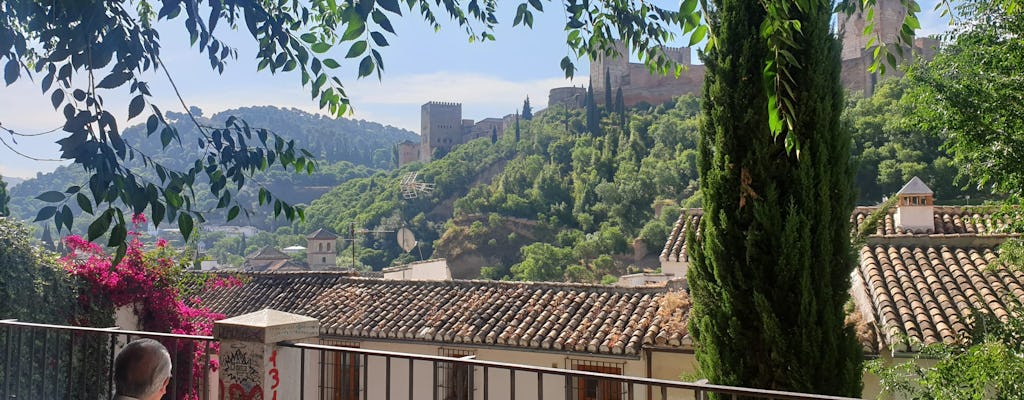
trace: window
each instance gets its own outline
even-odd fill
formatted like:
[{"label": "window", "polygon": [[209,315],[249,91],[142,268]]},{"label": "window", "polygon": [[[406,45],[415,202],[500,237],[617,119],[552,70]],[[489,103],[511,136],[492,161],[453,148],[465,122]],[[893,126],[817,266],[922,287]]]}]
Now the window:
[{"label": "window", "polygon": [[[621,381],[610,379],[601,379],[581,377],[573,380],[573,391],[576,395],[576,400],[621,400],[623,397],[623,385]],[[610,374],[621,375],[624,364],[571,359],[567,359],[567,368],[575,370]]]},{"label": "window", "polygon": [[[472,398],[473,384],[473,371],[472,367],[466,364],[452,363],[438,363],[438,376],[440,380],[437,384],[438,393],[440,400],[468,400]],[[448,357],[458,358],[475,355],[476,351],[469,349],[462,349],[440,348],[438,355]]]},{"label": "window", "polygon": [[329,253],[331,250],[331,243],[327,243],[326,251],[327,250]]},{"label": "window", "polygon": [[[320,400],[356,400],[360,398],[360,358],[357,354],[340,351],[323,351],[320,355],[320,369],[321,373]],[[319,344],[341,347],[358,348],[360,343],[327,339],[321,339]]]},{"label": "window", "polygon": [[326,257],[322,257],[321,262],[322,263],[326,263]]},{"label": "window", "polygon": [[323,243],[318,243],[318,251],[321,252],[323,251]]}]

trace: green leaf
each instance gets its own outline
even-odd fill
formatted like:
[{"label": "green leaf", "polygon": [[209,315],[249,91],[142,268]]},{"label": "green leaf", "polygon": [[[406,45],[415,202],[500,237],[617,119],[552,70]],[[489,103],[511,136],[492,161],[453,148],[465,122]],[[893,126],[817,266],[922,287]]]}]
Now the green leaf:
[{"label": "green leaf", "polygon": [[540,0],[529,0],[529,4],[535,9],[538,11],[543,11],[543,6]]},{"label": "green leaf", "polygon": [[108,230],[113,214],[113,209],[108,209],[89,225],[87,232],[87,237],[89,241],[93,241],[103,235]]},{"label": "green leaf", "polygon": [[336,60],[328,58],[323,60],[323,64],[329,68],[334,69],[339,67],[340,65]]},{"label": "green leaf", "polygon": [[46,206],[41,209],[38,213],[35,220],[32,222],[37,222],[46,220],[54,216],[57,210],[57,206]]},{"label": "green leaf", "polygon": [[319,42],[317,43],[316,43],[311,46],[311,50],[315,52],[316,53],[323,53],[327,51],[331,48],[331,45],[323,42]]},{"label": "green leaf", "polygon": [[694,46],[704,40],[708,29],[706,25],[702,25],[697,27],[697,28],[691,35],[689,43],[687,46],[690,47]]},{"label": "green leaf", "polygon": [[127,237],[127,228],[123,223],[119,222],[110,231],[110,236],[108,242],[108,246],[111,247],[119,246],[124,244]]},{"label": "green leaf", "polygon": [[350,48],[347,54],[346,53],[346,58],[354,58],[358,57],[364,53],[365,53],[367,46],[367,42],[363,40],[354,43]]},{"label": "green leaf", "polygon": [[178,227],[186,241],[189,239],[192,233],[193,225],[193,221],[192,217],[188,214],[183,212],[178,217]]},{"label": "green leaf", "polygon": [[36,199],[40,200],[45,202],[52,203],[60,202],[65,200],[65,194],[58,191],[47,191],[37,196]]},{"label": "green leaf", "polygon": [[359,71],[358,76],[361,77],[369,76],[373,72],[374,66],[371,56],[365,56],[361,61],[359,67]]},{"label": "green leaf", "polygon": [[698,4],[698,0],[686,0],[681,3],[679,10],[680,14],[684,15],[684,16],[692,14],[695,11]]},{"label": "green leaf", "polygon": [[79,206],[85,213],[93,214],[92,204],[91,203],[87,196],[86,197],[83,193],[79,193],[76,197]]},{"label": "green leaf", "polygon": [[398,15],[402,15],[402,13],[397,0],[378,0],[377,3],[382,8],[390,12],[394,13]]},{"label": "green leaf", "polygon": [[129,119],[133,118],[141,113],[145,105],[145,103],[143,95],[138,95],[133,98],[130,103],[129,108]]},{"label": "green leaf", "polygon": [[300,36],[300,39],[307,43],[312,44],[316,43],[317,39],[315,35],[311,33],[305,33]]},{"label": "green leaf", "polygon": [[231,208],[228,213],[227,217],[227,221],[231,221],[235,219],[238,215],[240,211],[240,207],[236,205]]},{"label": "green leaf", "polygon": [[20,75],[20,67],[17,61],[17,58],[13,58],[8,61],[5,67],[4,78],[5,76],[5,81],[8,86],[18,79]]},{"label": "green leaf", "polygon": [[379,47],[385,47],[389,45],[389,44],[384,35],[379,32],[371,32],[371,37],[376,45]]}]

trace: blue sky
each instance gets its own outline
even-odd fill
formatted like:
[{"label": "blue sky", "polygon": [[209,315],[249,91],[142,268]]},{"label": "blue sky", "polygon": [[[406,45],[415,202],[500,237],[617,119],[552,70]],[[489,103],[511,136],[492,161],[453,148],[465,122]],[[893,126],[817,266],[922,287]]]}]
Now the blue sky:
[{"label": "blue sky", "polygon": [[[533,30],[510,26],[516,2],[500,2],[499,17],[502,24],[496,33],[497,42],[469,43],[463,31],[450,23],[437,33],[414,14],[393,21],[398,35],[388,38],[392,45],[382,51],[385,67],[383,79],[372,78],[356,79],[356,63],[343,64],[339,73],[356,110],[352,117],[418,131],[420,104],[433,100],[463,103],[464,118],[479,119],[513,113],[528,95],[535,110],[546,106],[548,89],[555,87],[586,84],[589,63],[585,60],[577,61],[577,79],[566,81],[559,65],[561,58],[570,54],[564,43],[564,14],[557,9],[558,3],[544,2],[548,12],[537,14]],[[256,49],[247,32],[231,32],[221,27],[217,31],[221,38],[239,50],[239,58],[230,62],[222,76],[211,71],[206,57],[190,47],[180,19],[159,25],[163,39],[162,57],[187,104],[200,107],[208,115],[230,108],[257,105],[270,105],[319,112],[307,89],[301,88],[298,74],[286,73],[271,76],[267,71],[257,72],[254,57]],[[9,87],[0,87],[0,122],[4,127],[25,133],[43,132],[61,126],[62,118],[49,104],[49,96],[41,94],[36,83],[24,79]],[[60,162],[31,160],[17,155],[5,148],[0,148],[0,175],[26,177],[55,169]],[[19,138],[16,149],[36,158],[55,158],[57,154],[56,140],[63,134],[59,132],[32,138]],[[155,103],[165,110],[182,111],[163,75],[150,74],[147,78],[154,88]],[[942,32],[948,23],[931,10],[937,0],[922,0],[922,34]],[[111,92],[105,96],[107,108],[125,113],[128,98],[121,93]],[[341,61],[346,49],[333,49],[330,56]],[[121,127],[143,122],[144,116],[126,122],[121,115]],[[655,1],[665,7],[674,7],[675,1]],[[2,137],[10,143],[10,136],[3,132]]]}]

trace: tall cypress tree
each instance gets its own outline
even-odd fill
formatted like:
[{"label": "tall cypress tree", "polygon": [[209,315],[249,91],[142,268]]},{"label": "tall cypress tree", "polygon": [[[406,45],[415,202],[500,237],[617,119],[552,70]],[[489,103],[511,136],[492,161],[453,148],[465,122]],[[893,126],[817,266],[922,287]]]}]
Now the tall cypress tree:
[{"label": "tall cypress tree", "polygon": [[585,113],[587,129],[592,136],[597,136],[600,129],[599,122],[600,118],[599,116],[592,85],[590,85],[587,92],[586,99]]},{"label": "tall cypress tree", "polygon": [[[690,328],[697,343],[697,358],[704,375],[715,384],[851,396],[860,395],[862,353],[851,328],[844,325],[843,305],[847,300],[853,261],[849,240],[849,219],[854,197],[849,156],[850,135],[839,124],[842,101],[838,42],[829,25],[831,7],[826,0],[812,0],[813,8],[792,11],[791,18],[800,21],[802,33],[794,35],[793,55],[800,67],[790,70],[797,118],[793,127],[773,137],[768,120],[768,97],[762,76],[769,49],[760,29],[767,16],[764,3],[748,0],[714,0],[708,14],[717,45],[703,55],[706,73],[702,105],[705,117],[700,128],[699,165],[704,210],[699,243],[692,248],[689,276],[693,305]],[[795,135],[800,150],[786,150],[786,135]],[[696,233],[690,233],[689,242],[696,243]]]},{"label": "tall cypress tree", "polygon": [[606,112],[610,112],[613,106],[612,99],[612,92],[611,83],[610,70],[606,67],[605,74],[605,104],[604,104]]},{"label": "tall cypress tree", "polygon": [[625,131],[626,129],[626,120],[627,122],[626,113],[626,106],[625,108],[624,98],[621,86],[616,89],[616,98],[615,109],[619,116],[620,120],[620,124]]},{"label": "tall cypress tree", "polygon": [[531,120],[533,116],[532,111],[529,100],[529,99],[528,95],[524,101],[524,102],[522,110],[522,118],[525,120]]},{"label": "tall cypress tree", "polygon": [[8,206],[10,199],[7,189],[7,185],[2,176],[0,176],[0,216],[9,216],[10,214]]}]

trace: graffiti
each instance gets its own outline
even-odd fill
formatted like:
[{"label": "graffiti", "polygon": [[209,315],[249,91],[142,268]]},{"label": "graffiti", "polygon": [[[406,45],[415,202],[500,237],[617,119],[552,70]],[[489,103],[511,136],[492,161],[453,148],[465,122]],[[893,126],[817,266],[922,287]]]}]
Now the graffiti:
[{"label": "graffiti", "polygon": [[263,357],[261,345],[251,346],[241,343],[232,343],[229,350],[221,357],[221,373],[227,382],[250,386],[259,385],[262,381],[261,373],[258,367],[262,364]]},{"label": "graffiti", "polygon": [[278,400],[277,389],[280,383],[280,379],[276,361],[277,361],[277,350],[274,350],[270,358],[271,368],[268,373],[273,383],[271,384],[272,396],[272,400]]},{"label": "graffiti", "polygon": [[248,392],[240,385],[235,383],[230,385],[227,400],[263,400],[263,394],[261,386],[257,385],[253,386]]}]

